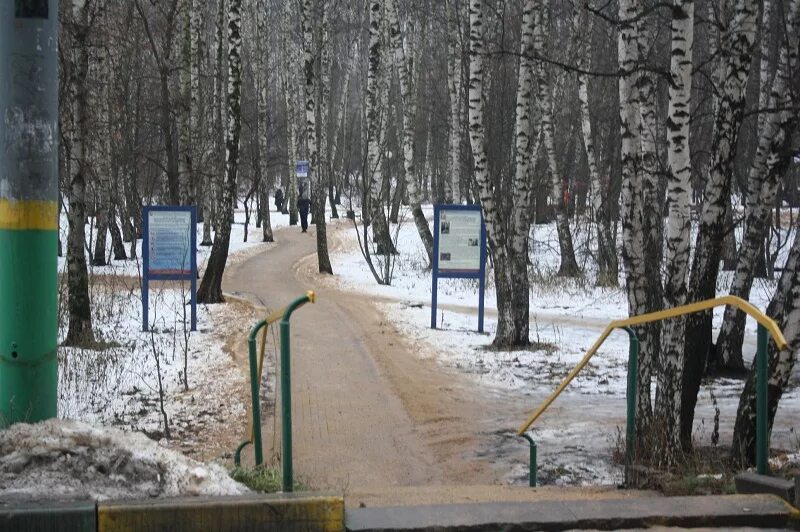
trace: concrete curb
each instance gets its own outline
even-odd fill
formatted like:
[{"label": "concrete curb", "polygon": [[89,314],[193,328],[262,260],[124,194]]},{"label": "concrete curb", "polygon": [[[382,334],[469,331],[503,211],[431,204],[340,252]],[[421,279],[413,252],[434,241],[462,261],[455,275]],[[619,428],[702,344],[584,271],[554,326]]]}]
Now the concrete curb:
[{"label": "concrete curb", "polygon": [[341,496],[323,493],[301,493],[297,494],[253,495],[230,497],[203,497],[102,502],[52,503],[52,501],[0,504],[0,532],[66,531],[87,532],[152,532],[168,530],[172,532],[216,531],[233,532],[246,532],[268,530],[339,532],[344,530],[344,501]]},{"label": "concrete curb", "polygon": [[793,508],[773,495],[731,495],[727,496],[652,498],[619,500],[547,501],[535,503],[505,503],[420,506],[356,509],[347,511],[346,528],[350,531],[394,531],[403,530],[430,531],[513,530],[517,531],[538,530],[646,528],[653,526],[676,527],[762,527],[781,528],[790,524]]},{"label": "concrete curb", "polygon": [[56,502],[52,501],[38,502],[4,502],[0,502],[0,532],[15,532],[42,531],[65,532],[93,532],[97,531],[96,516],[96,508],[94,502]]}]

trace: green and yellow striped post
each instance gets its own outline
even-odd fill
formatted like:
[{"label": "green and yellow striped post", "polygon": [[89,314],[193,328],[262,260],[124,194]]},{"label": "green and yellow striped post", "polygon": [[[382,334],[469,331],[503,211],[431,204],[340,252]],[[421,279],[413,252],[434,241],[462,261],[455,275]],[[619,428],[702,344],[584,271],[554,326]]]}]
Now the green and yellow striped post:
[{"label": "green and yellow striped post", "polygon": [[38,421],[56,416],[57,376],[57,344],[58,134],[57,20],[59,0],[5,0],[0,3],[0,427],[22,421]]}]

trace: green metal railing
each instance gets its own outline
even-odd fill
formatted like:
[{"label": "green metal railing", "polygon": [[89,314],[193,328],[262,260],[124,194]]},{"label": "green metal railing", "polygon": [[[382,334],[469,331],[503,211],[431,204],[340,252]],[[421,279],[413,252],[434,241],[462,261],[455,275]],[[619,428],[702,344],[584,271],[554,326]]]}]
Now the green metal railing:
[{"label": "green metal railing", "polygon": [[[254,444],[255,463],[260,466],[263,462],[263,450],[261,428],[261,415],[259,391],[262,377],[267,327],[280,319],[280,342],[281,356],[280,365],[282,440],[282,488],[284,492],[291,492],[293,488],[292,439],[291,396],[290,339],[290,318],[294,311],[308,302],[314,303],[317,297],[312,290],[291,302],[288,306],[273,313],[256,324],[251,331],[248,338],[252,416],[250,438],[239,445],[235,451],[234,462],[238,467],[241,462],[241,451],[249,444]],[[256,339],[258,334],[263,328],[260,356],[256,354]]]},{"label": "green metal railing", "polygon": [[625,319],[612,321],[578,364],[564,379],[555,390],[528,418],[518,431],[517,435],[526,439],[531,445],[530,461],[529,486],[536,486],[536,445],[533,440],[526,432],[531,426],[547,409],[581,370],[585,367],[614,329],[623,329],[629,334],[630,342],[628,368],[626,430],[626,453],[625,482],[628,483],[630,468],[635,450],[635,414],[636,410],[639,343],[632,326],[645,324],[686,315],[711,309],[718,306],[728,305],[736,307],[755,319],[758,323],[756,365],[757,375],[756,466],[759,474],[768,474],[767,392],[768,374],[767,332],[769,332],[779,349],[787,349],[788,345],[779,327],[774,321],[748,302],[736,296],[724,296],[666,310],[640,315]]}]

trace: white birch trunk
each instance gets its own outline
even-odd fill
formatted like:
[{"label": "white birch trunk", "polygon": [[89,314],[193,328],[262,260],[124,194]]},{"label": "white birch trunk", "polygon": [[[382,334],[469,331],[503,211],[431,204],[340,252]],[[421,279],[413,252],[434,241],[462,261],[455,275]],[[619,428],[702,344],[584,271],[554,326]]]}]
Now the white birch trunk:
[{"label": "white birch trunk", "polygon": [[268,194],[262,193],[267,187],[267,168],[269,132],[268,127],[268,116],[269,102],[268,98],[269,70],[268,41],[267,24],[267,3],[263,0],[256,0],[256,42],[252,45],[255,50],[256,66],[255,78],[257,93],[257,111],[258,153],[257,157],[259,174],[258,178],[260,185],[257,193],[261,194],[260,216],[262,224],[262,242],[274,242],[274,237],[271,224]]},{"label": "white birch trunk", "polygon": [[[791,150],[786,145],[797,122],[796,114],[788,110],[779,112],[763,112],[759,116],[759,134],[758,147],[749,172],[745,230],[730,293],[745,299],[749,298],[759,254],[762,248],[767,229],[770,207],[774,205],[779,183],[779,175],[791,156]],[[759,105],[763,109],[791,108],[792,98],[790,92],[790,72],[796,72],[798,65],[798,35],[800,31],[800,0],[791,0],[788,12],[787,41],[782,45],[774,82],[766,91],[769,97]],[[743,370],[742,345],[744,330],[745,315],[732,307],[727,307],[722,327],[718,336],[717,351],[722,365],[726,368]],[[762,57],[762,68],[765,62]]]},{"label": "white birch trunk", "polygon": [[[745,102],[745,91],[750,72],[751,59],[757,24],[757,6],[755,0],[737,0],[731,29],[724,37],[721,48],[726,58],[724,81],[716,112],[711,152],[711,160],[705,192],[705,199],[693,257],[689,287],[689,301],[697,301],[714,297],[722,252],[722,245],[727,227],[725,221],[729,205],[731,185],[738,135],[744,114]],[[704,368],[711,341],[711,319],[706,313],[692,315],[687,319],[684,374],[681,407],[681,439],[685,448],[690,448],[695,405]]]},{"label": "white birch trunk", "polygon": [[234,216],[233,206],[235,200],[239,158],[239,145],[241,129],[241,107],[242,61],[241,57],[242,37],[241,0],[228,0],[227,8],[228,68],[227,99],[226,157],[225,184],[220,205],[218,205],[218,225],[210,256],[197,295],[198,301],[205,303],[217,303],[225,301],[222,295],[221,285],[229,249],[231,228]]},{"label": "white birch trunk", "polygon": [[449,144],[448,175],[445,181],[445,202],[460,204],[462,199],[461,186],[461,135],[462,109],[463,105],[462,94],[462,61],[461,26],[460,15],[458,7],[460,0],[447,0],[446,5],[448,34],[447,38],[448,60],[448,89],[450,97],[450,121],[448,134]]},{"label": "white birch trunk", "polygon": [[[691,168],[689,134],[690,129],[694,12],[694,0],[675,0],[672,11],[672,34],[669,98],[667,123],[668,151],[667,156],[668,170],[667,195],[668,217],[666,232],[666,245],[664,295],[664,309],[686,304],[688,265],[690,246],[690,206]],[[663,321],[661,336],[661,368],[658,373],[655,409],[655,420],[672,428],[673,437],[679,433],[682,373],[684,358],[685,321],[682,317]]]},{"label": "white birch trunk", "polygon": [[402,138],[404,180],[409,203],[418,233],[427,253],[429,264],[433,264],[433,237],[421,207],[421,201],[415,173],[414,158],[414,127],[416,120],[416,98],[413,80],[414,64],[413,60],[414,52],[411,40],[414,34],[414,28],[411,20],[407,24],[407,34],[405,42],[401,33],[395,0],[386,0],[387,16],[389,20],[391,41],[394,58],[394,67],[398,74],[400,84],[403,107],[403,140]]},{"label": "white birch trunk", "polygon": [[383,205],[388,199],[384,185],[383,165],[384,165],[383,141],[386,128],[382,123],[381,108],[388,117],[387,101],[388,91],[384,60],[385,55],[381,45],[381,34],[384,22],[382,1],[378,0],[370,0],[369,31],[369,63],[367,85],[367,175],[364,180],[369,179],[369,192],[368,221],[373,225],[373,233],[378,254],[386,255],[395,252],[388,230],[388,223]]},{"label": "white birch trunk", "polygon": [[[800,347],[800,283],[800,228],[795,227],[795,238],[773,297],[767,309],[767,315],[776,321],[781,328],[790,348],[778,352],[773,341],[769,343],[768,380],[768,436],[771,431],[779,402],[792,374],[797,358],[797,352]],[[754,363],[751,368],[738,405],[731,452],[732,458],[745,465],[751,465],[755,463],[756,419],[756,372]]]},{"label": "white birch trunk", "polygon": [[[618,38],[618,62],[622,75],[619,81],[620,114],[621,122],[621,161],[622,183],[621,195],[622,255],[625,272],[629,311],[632,316],[646,312],[647,298],[647,282],[644,265],[644,248],[642,218],[642,187],[639,166],[641,144],[640,137],[640,121],[638,79],[635,68],[639,60],[637,27],[634,20],[642,12],[641,0],[620,0],[619,17],[622,22]],[[637,403],[637,434],[647,434],[652,416],[650,397],[652,367],[647,330],[641,327],[636,331],[640,339],[640,349]]]}]

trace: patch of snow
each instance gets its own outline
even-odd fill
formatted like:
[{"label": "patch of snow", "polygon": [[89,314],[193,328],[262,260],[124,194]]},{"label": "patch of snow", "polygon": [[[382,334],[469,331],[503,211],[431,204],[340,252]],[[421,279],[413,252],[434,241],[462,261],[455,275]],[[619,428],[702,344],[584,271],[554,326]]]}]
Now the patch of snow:
[{"label": "patch of snow", "polygon": [[[595,238],[585,220],[572,225],[577,260],[584,274],[577,280],[556,277],[560,259],[556,224],[533,225],[530,236],[530,291],[531,339],[539,348],[519,351],[486,350],[496,329],[497,304],[491,263],[487,264],[485,334],[477,333],[478,280],[440,279],[438,286],[437,330],[430,329],[432,278],[427,262],[427,254],[407,211],[396,226],[398,251],[390,285],[377,285],[360,251],[356,230],[340,231],[341,245],[330,254],[335,276],[326,280],[338,288],[393,301],[378,304],[379,309],[410,342],[418,356],[434,356],[439,363],[462,370],[485,390],[495,389],[521,397],[545,398],[586,353],[610,320],[629,316],[622,272],[619,288],[596,287]],[[615,484],[621,482],[621,470],[611,459],[619,428],[624,426],[628,341],[626,333],[619,331],[612,334],[553,407],[560,413],[538,422],[532,433],[540,449],[540,479],[547,484]],[[721,441],[729,441],[743,382],[720,379],[701,385],[695,417],[695,437],[707,442],[715,419],[718,415]],[[527,479],[527,447],[510,434],[499,434],[493,443],[491,459],[505,462],[507,482],[524,483]],[[786,389],[781,401],[772,436],[773,447],[797,448],[799,442],[793,432],[800,416],[800,388]],[[778,280],[756,279],[749,301],[764,310],[773,294]],[[747,318],[744,358],[754,355],[756,323]],[[734,273],[721,271],[717,288],[719,296],[727,294]],[[715,335],[722,323],[724,307],[714,310]],[[791,241],[794,229],[784,229],[781,234],[782,242]],[[779,249],[778,266],[785,261],[789,246]],[[432,216],[432,206],[423,209],[429,221]]]},{"label": "patch of snow", "polygon": [[77,421],[53,419],[35,424],[16,424],[0,432],[0,490],[6,499],[32,499],[43,500],[60,499],[81,500],[85,499],[98,500],[157,497],[238,495],[250,492],[245,486],[231,479],[225,469],[215,464],[201,464],[141,435],[107,427],[98,427]]}]

